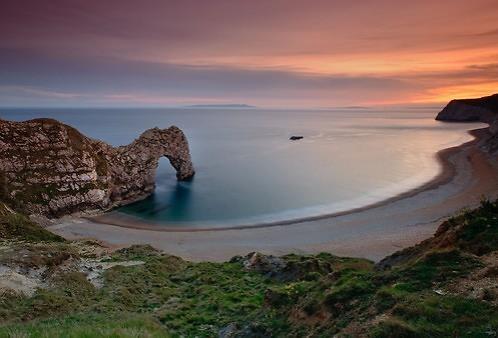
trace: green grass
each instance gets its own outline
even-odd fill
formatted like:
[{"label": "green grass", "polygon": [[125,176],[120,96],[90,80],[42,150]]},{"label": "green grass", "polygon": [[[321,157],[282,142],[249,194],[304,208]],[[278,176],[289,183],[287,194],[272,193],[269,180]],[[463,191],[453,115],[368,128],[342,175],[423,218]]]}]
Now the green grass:
[{"label": "green grass", "polygon": [[12,324],[0,328],[0,337],[7,337],[11,338],[16,337],[44,338],[60,337],[69,338],[91,338],[126,337],[133,338],[142,337],[153,338],[172,337],[159,322],[150,315],[144,315],[133,313],[121,313],[109,317],[98,315],[82,315],[80,314],[53,319],[39,320],[33,321],[26,324]]},{"label": "green grass", "polygon": [[[378,324],[372,332],[378,336],[408,336],[409,331],[417,335],[443,336],[454,331],[462,334],[479,332],[498,324],[494,318],[497,309],[480,301],[471,301],[463,298],[434,296],[432,289],[421,286],[448,281],[433,271],[446,271],[446,266],[453,266],[454,261],[430,260],[435,268],[423,273],[417,264],[410,270],[398,271],[394,274],[372,270],[372,264],[361,260],[349,261],[332,256],[320,257],[321,263],[328,262],[333,272],[317,272],[316,278],[306,278],[307,274],[291,281],[280,281],[255,272],[247,272],[240,263],[189,263],[175,257],[161,254],[150,248],[136,246],[114,254],[110,260],[115,261],[133,259],[141,259],[146,264],[126,267],[117,266],[104,272],[105,284],[102,289],[95,289],[81,273],[70,272],[57,276],[51,288],[40,290],[32,297],[4,296],[0,305],[0,318],[4,324],[0,328],[0,336],[15,332],[19,336],[43,337],[47,334],[52,337],[132,336],[215,337],[221,328],[233,323],[243,330],[262,335],[298,337],[314,331],[313,336],[326,336],[335,334],[355,321],[367,319],[385,311],[393,313],[389,321]],[[328,320],[306,322],[293,319],[297,312],[308,318],[318,318],[327,313]],[[317,256],[306,256],[309,261]]]},{"label": "green grass", "polygon": [[335,281],[325,295],[325,303],[330,308],[336,308],[338,307],[342,310],[346,304],[354,300],[357,300],[366,296],[370,296],[377,288],[372,279],[372,275],[368,273],[362,273],[347,271],[349,272]]},{"label": "green grass", "polygon": [[47,267],[47,274],[52,274],[50,287],[38,290],[32,298],[5,293],[0,296],[0,337],[216,337],[220,329],[234,324],[241,336],[266,337],[328,337],[332,336],[413,337],[489,337],[498,332],[498,309],[492,301],[473,299],[463,295],[434,292],[445,287],[483,267],[482,255],[495,251],[495,221],[498,214],[496,203],[484,202],[478,210],[466,212],[444,223],[436,237],[408,251],[409,257],[390,268],[382,269],[368,260],[338,257],[328,254],[282,256],[285,266],[269,273],[264,269],[259,272],[245,270],[240,257],[225,263],[192,263],[160,252],[149,246],[134,246],[114,252],[105,261],[143,261],[141,265],[112,267],[103,274],[104,286],[97,290],[80,272],[54,272],[61,263],[81,257],[77,247],[67,242],[45,242],[21,243],[12,250],[0,253],[0,264],[13,264],[25,268]]},{"label": "green grass", "polygon": [[423,257],[409,264],[394,268],[392,273],[395,278],[411,285],[412,289],[417,290],[422,290],[428,288],[437,283],[443,283],[453,279],[467,274],[481,265],[477,259],[458,250],[447,250],[441,251],[437,250],[426,253]]},{"label": "green grass", "polygon": [[37,321],[41,319],[56,319],[68,314],[76,314],[83,319],[87,316],[96,316],[106,324],[106,318],[127,314],[133,318],[133,314],[147,315],[164,330],[174,335],[209,337],[217,335],[219,329],[232,322],[246,322],[247,318],[258,318],[263,304],[264,294],[271,281],[258,273],[247,273],[239,263],[187,263],[175,257],[161,254],[148,247],[136,247],[116,253],[111,260],[143,259],[146,264],[128,267],[117,266],[104,272],[105,286],[101,289],[95,289],[84,277],[81,273],[68,273],[58,276],[51,288],[38,291],[32,298],[14,297],[8,302],[4,296],[3,310],[0,314],[3,321],[10,324],[7,329],[14,325],[19,331],[24,327],[18,322],[29,321],[30,326],[26,326],[26,330],[37,330],[48,321]]}]

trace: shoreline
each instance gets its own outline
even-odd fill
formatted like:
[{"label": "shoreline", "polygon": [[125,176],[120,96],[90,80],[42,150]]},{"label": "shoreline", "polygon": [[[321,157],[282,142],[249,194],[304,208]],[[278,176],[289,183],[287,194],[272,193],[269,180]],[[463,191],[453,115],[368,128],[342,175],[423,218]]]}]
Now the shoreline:
[{"label": "shoreline", "polygon": [[490,198],[498,197],[498,162],[479,149],[480,142],[489,135],[486,127],[471,131],[474,139],[459,146],[445,149],[438,152],[439,160],[445,162],[443,169],[436,178],[417,188],[370,206],[348,211],[331,217],[326,215],[300,221],[288,221],[281,224],[261,225],[257,227],[234,228],[196,229],[192,231],[184,231],[153,228],[141,228],[138,223],[131,226],[114,225],[109,222],[99,223],[92,218],[73,217],[59,220],[58,224],[47,227],[51,231],[68,239],[95,239],[115,250],[135,244],[149,244],[156,248],[191,261],[225,261],[234,256],[256,251],[266,254],[281,255],[291,253],[306,254],[326,252],[341,256],[360,257],[377,261],[398,250],[415,244],[433,235],[441,221],[465,208],[478,205],[483,196]]},{"label": "shoreline", "polygon": [[455,174],[456,169],[454,164],[450,161],[450,157],[462,151],[467,147],[471,147],[479,143],[487,134],[488,127],[470,130],[467,132],[475,138],[460,145],[440,150],[435,154],[437,161],[441,166],[440,172],[433,178],[429,181],[419,186],[385,199],[362,206],[332,213],[275,221],[219,227],[206,227],[198,228],[186,226],[182,228],[178,227],[169,227],[156,222],[145,220],[135,216],[122,213],[118,211],[111,211],[94,216],[89,216],[81,217],[90,221],[101,224],[108,224],[128,228],[168,232],[192,232],[219,231],[253,229],[277,226],[282,226],[333,218],[363,211],[382,206],[405,198],[410,197],[427,190],[434,189],[451,181]]}]

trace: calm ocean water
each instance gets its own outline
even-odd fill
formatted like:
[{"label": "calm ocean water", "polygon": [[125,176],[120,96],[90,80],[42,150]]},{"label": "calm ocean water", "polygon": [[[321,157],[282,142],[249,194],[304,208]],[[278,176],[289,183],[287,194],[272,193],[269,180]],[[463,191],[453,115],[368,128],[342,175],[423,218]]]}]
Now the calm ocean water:
[{"label": "calm ocean water", "polygon": [[[0,118],[12,120],[23,120],[38,117],[52,117],[74,126],[87,135],[115,145],[122,145],[130,142],[146,129],[157,126],[163,128],[176,124],[187,134],[197,174],[192,182],[177,182],[173,170],[166,159],[162,160],[157,175],[157,186],[155,194],[146,200],[121,208],[122,212],[170,226],[219,226],[249,224],[320,215],[363,206],[409,190],[430,180],[437,175],[440,169],[435,157],[436,151],[471,140],[466,130],[477,128],[480,124],[453,124],[434,121],[435,111],[418,110],[391,112],[364,110],[324,111],[291,111],[200,109],[1,109]],[[290,135],[304,135],[302,141],[289,141]]]}]

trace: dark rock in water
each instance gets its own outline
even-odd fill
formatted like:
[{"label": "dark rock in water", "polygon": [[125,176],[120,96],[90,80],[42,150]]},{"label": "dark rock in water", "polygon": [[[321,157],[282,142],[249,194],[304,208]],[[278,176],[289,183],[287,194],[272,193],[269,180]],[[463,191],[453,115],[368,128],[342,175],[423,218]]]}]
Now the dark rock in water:
[{"label": "dark rock in water", "polygon": [[113,147],[103,142],[86,137],[74,128],[52,119],[36,119],[22,122],[0,121],[0,199],[15,207],[28,213],[56,217],[75,212],[93,210],[103,210],[122,205],[144,198],[151,194],[155,187],[155,175],[159,158],[165,155],[176,170],[178,180],[190,179],[194,174],[187,139],[180,129],[173,126],[166,129],[153,128],[146,131],[129,145],[117,147]]},{"label": "dark rock in water", "polygon": [[254,252],[247,255],[247,256],[242,259],[242,263],[245,269],[248,270],[255,271],[271,276],[278,274],[284,270],[287,265],[285,261],[281,258],[270,255],[264,255],[260,253]]},{"label": "dark rock in water", "polygon": [[237,324],[238,323],[231,323],[221,329],[219,331],[218,337],[221,338],[234,338],[238,336],[239,334],[239,328]]},{"label": "dark rock in water", "polygon": [[474,99],[460,99],[450,101],[446,107],[437,115],[436,120],[440,121],[457,122],[467,122],[476,121],[486,123],[490,125],[488,129],[489,135],[481,144],[482,148],[493,153],[498,151],[498,94]]},{"label": "dark rock in water", "polygon": [[291,140],[300,140],[304,138],[303,136],[292,136],[288,139]]}]

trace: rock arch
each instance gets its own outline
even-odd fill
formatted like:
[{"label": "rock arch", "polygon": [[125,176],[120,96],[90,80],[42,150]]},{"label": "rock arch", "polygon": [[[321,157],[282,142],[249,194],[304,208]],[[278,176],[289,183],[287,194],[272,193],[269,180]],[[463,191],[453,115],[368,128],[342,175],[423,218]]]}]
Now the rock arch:
[{"label": "rock arch", "polygon": [[42,214],[48,216],[59,216],[75,212],[98,209],[102,210],[129,203],[147,197],[155,189],[155,176],[159,159],[163,156],[167,157],[177,172],[177,179],[182,180],[190,179],[195,173],[192,165],[187,138],[181,130],[175,126],[165,129],[154,128],[146,131],[129,145],[114,148],[107,143],[86,137],[74,128],[52,119],[36,119],[22,122],[0,121],[0,176],[3,186],[0,199],[26,212]]}]

